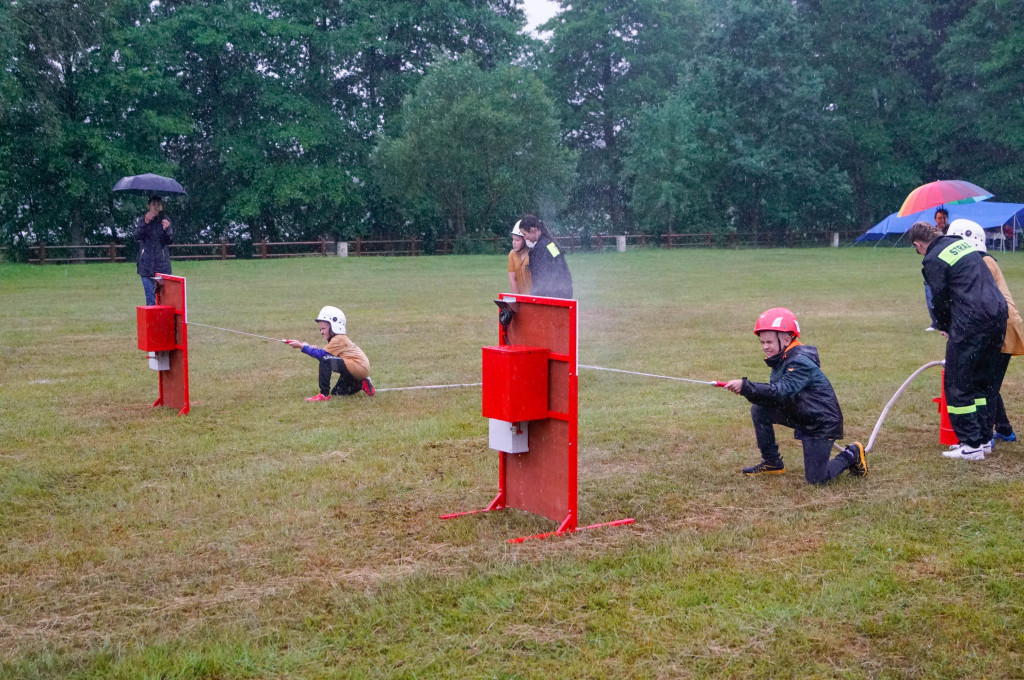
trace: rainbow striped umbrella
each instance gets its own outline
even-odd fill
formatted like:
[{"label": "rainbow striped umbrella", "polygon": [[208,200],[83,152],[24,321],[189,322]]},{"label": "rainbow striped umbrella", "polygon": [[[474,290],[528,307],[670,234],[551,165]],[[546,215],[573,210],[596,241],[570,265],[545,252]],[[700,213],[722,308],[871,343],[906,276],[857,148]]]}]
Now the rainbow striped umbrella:
[{"label": "rainbow striped umbrella", "polygon": [[900,218],[910,214],[945,205],[951,205],[980,202],[992,198],[993,194],[969,182],[958,180],[939,180],[921,186],[913,190],[907,197],[897,214]]}]

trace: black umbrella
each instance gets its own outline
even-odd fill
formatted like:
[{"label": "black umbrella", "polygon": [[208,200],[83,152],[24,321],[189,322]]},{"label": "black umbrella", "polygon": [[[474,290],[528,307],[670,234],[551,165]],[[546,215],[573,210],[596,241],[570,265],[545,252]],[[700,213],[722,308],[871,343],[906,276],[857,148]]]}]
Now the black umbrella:
[{"label": "black umbrella", "polygon": [[147,195],[187,194],[181,185],[173,179],[148,173],[139,175],[124,177],[115,184],[112,191],[121,191]]}]

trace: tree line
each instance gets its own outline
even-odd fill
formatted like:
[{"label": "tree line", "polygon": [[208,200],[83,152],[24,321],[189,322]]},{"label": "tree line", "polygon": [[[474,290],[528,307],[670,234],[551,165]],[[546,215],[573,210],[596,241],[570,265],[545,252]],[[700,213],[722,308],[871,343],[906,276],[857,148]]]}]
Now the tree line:
[{"label": "tree line", "polygon": [[571,0],[535,39],[524,33],[525,19],[519,0],[268,0],[16,0],[0,5],[0,235],[15,250],[36,243],[90,244],[125,238],[144,200],[110,193],[120,176],[152,172],[177,177],[190,196],[170,201],[181,241],[233,241],[378,238],[473,239],[505,231],[520,212],[535,212],[562,233],[686,233],[787,234],[865,228],[896,209],[913,186],[939,178],[966,178],[1005,200],[1024,200],[1024,3],[1014,0]]}]

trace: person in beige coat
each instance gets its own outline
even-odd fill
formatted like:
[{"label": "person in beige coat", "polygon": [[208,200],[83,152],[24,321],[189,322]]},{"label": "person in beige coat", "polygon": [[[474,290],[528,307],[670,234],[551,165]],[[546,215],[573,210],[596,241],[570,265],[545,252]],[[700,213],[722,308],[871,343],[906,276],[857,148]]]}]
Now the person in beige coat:
[{"label": "person in beige coat", "polygon": [[1006,334],[997,366],[994,394],[989,396],[989,429],[993,431],[993,441],[1015,442],[1017,437],[1008,419],[1000,392],[1002,383],[1011,357],[1024,355],[1024,325],[1000,268],[995,259],[987,253],[986,239],[984,229],[972,220],[956,219],[949,225],[947,234],[960,236],[971,243],[974,248],[983,254],[983,259],[1007,303],[1008,313]]}]

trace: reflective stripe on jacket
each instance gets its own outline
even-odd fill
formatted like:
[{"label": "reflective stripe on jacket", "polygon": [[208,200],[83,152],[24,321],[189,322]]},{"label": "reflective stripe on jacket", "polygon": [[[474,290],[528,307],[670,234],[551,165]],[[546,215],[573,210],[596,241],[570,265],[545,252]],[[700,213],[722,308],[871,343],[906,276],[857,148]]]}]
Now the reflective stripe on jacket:
[{"label": "reflective stripe on jacket", "polygon": [[930,244],[922,261],[922,274],[932,290],[932,305],[938,330],[947,332],[952,340],[956,341],[980,331],[1002,324],[1007,317],[1008,312],[1006,303],[981,255],[967,242],[957,236],[941,236]]},{"label": "reflective stripe on jacket", "polygon": [[564,255],[553,241],[547,237],[542,235],[531,250],[529,256],[529,269],[532,281],[531,295],[570,299],[573,291],[572,279]]}]

